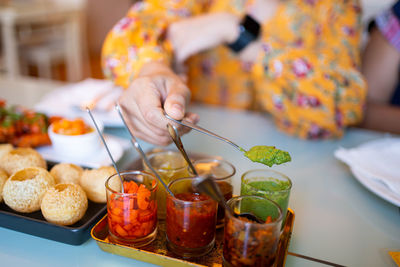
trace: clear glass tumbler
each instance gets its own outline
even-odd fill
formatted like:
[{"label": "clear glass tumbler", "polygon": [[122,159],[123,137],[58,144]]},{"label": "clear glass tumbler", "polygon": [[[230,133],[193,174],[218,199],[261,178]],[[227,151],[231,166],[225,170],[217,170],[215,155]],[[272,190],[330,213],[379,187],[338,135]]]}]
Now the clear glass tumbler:
[{"label": "clear glass tumbler", "polygon": [[261,196],[265,197],[274,201],[281,207],[283,214],[283,221],[285,221],[289,200],[290,192],[292,187],[292,183],[290,179],[285,175],[279,172],[271,170],[265,169],[258,169],[254,170],[251,170],[244,173],[241,178],[241,195],[252,195]]},{"label": "clear glass tumbler", "polygon": [[107,208],[109,232],[110,239],[117,243],[139,247],[147,245],[156,238],[157,230],[157,207],[156,196],[158,185],[156,177],[149,173],[140,171],[128,171],[120,173],[123,179],[124,193],[122,193],[120,179],[117,173],[108,178],[105,185],[107,196]]},{"label": "clear glass tumbler", "polygon": [[[215,181],[218,185],[221,191],[224,196],[226,201],[232,198],[233,193],[232,178],[235,175],[236,171],[235,167],[232,164],[225,160],[216,158],[208,158],[206,159],[202,159],[196,160],[193,164],[195,168],[199,175],[212,175]],[[218,206],[217,219],[217,228],[223,227],[224,223],[225,213],[223,207]],[[190,173],[190,167],[189,171]]]},{"label": "clear glass tumbler", "polygon": [[[274,202],[266,198],[257,196],[240,196],[231,198],[228,202],[228,204],[236,215],[226,211],[224,232],[223,255],[223,266],[236,267],[254,266],[259,267],[273,266],[275,259],[280,237],[280,232],[282,220],[282,213],[280,207]],[[266,223],[259,223],[250,220],[246,217],[237,214],[250,213],[262,219]]]},{"label": "clear glass tumbler", "polygon": [[167,206],[166,223],[167,245],[169,250],[176,254],[186,258],[198,257],[206,254],[212,250],[215,242],[217,203],[207,196],[199,193],[192,187],[192,182],[201,178],[180,178],[170,183],[169,188],[175,196],[167,195]]},{"label": "clear glass tumbler", "polygon": [[[189,176],[187,168],[187,163],[181,154],[177,151],[173,151],[165,150],[167,151],[154,152],[148,155],[149,162],[156,171],[160,176],[163,181],[168,185],[172,181],[176,179]],[[165,219],[166,213],[166,197],[167,193],[164,187],[161,184],[158,189],[157,195],[158,213],[158,219]],[[151,172],[144,162],[143,163],[144,168],[147,172]]]}]

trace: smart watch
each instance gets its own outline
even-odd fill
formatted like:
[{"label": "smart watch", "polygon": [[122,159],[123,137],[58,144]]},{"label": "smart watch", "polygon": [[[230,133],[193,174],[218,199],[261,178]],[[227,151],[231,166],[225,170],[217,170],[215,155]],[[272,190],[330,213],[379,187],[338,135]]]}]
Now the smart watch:
[{"label": "smart watch", "polygon": [[237,53],[244,49],[248,44],[257,39],[260,33],[260,31],[261,27],[259,23],[249,15],[246,15],[242,21],[239,26],[239,35],[237,39],[232,43],[226,45],[231,49],[231,50]]}]

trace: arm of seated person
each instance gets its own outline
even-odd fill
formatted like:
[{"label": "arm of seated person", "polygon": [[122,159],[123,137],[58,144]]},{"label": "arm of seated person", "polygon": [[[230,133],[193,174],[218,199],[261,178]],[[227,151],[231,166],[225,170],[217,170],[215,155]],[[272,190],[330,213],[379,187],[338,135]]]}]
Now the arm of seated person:
[{"label": "arm of seated person", "polygon": [[400,107],[396,106],[391,106],[387,104],[371,103],[371,102],[367,104],[367,108],[365,114],[365,118],[363,122],[360,127],[368,129],[399,134],[400,134]]},{"label": "arm of seated person", "polygon": [[368,101],[375,103],[389,103],[394,89],[397,85],[399,73],[400,53],[396,48],[389,43],[377,28],[374,28],[371,33],[370,38],[363,53],[362,60],[362,71],[368,84]]},{"label": "arm of seated person", "polygon": [[389,105],[390,99],[396,86],[399,81],[400,52],[386,40],[379,30],[375,28],[371,33],[370,39],[363,53],[363,58],[362,71],[368,83],[368,101],[364,121],[360,126],[364,128],[394,133],[400,133],[400,107]]}]

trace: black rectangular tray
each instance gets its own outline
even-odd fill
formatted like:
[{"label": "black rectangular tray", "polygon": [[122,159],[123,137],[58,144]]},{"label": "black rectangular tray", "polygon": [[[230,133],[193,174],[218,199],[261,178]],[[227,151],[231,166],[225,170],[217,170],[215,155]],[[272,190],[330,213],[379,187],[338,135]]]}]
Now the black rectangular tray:
[{"label": "black rectangular tray", "polygon": [[72,245],[80,245],[89,239],[91,229],[96,222],[106,214],[106,205],[89,201],[87,210],[83,218],[73,225],[65,226],[57,225],[46,221],[40,210],[35,212],[26,214],[17,212],[11,209],[3,202],[0,205],[0,226],[6,228],[17,231],[36,236]]},{"label": "black rectangular tray", "polygon": [[[89,239],[91,229],[106,213],[106,203],[100,203],[102,204],[91,202],[89,199],[88,204],[88,208],[83,218],[74,224],[69,226],[63,226],[54,224],[46,221],[40,210],[32,213],[22,213],[14,211],[5,204],[4,201],[0,203],[0,227],[2,227],[32,235],[60,242],[72,245],[80,245]],[[48,162],[49,169],[56,163]]]}]

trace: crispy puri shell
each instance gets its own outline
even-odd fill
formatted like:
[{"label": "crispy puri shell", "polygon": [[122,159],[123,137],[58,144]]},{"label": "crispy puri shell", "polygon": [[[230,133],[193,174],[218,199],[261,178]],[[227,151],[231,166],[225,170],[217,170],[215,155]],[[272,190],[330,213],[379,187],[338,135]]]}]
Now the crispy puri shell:
[{"label": "crispy puri shell", "polygon": [[112,175],[116,173],[115,169],[110,166],[105,167],[101,167],[98,169],[88,170],[84,170],[80,180],[80,184],[85,191],[89,200],[99,203],[106,203],[106,194],[105,183],[108,178]]},{"label": "crispy puri shell", "polygon": [[0,144],[0,158],[1,160],[2,156],[12,150],[13,150],[13,146],[10,144]]},{"label": "crispy puri shell", "polygon": [[1,169],[0,170],[0,203],[2,200],[2,192],[4,184],[9,177],[5,171]]},{"label": "crispy puri shell", "polygon": [[74,184],[62,183],[55,186],[47,190],[43,197],[41,204],[41,209],[42,213],[46,220],[52,223],[63,225],[71,225],[75,223],[81,219],[84,215],[86,211],[88,206],[88,202],[86,194],[82,188],[78,184]]},{"label": "crispy puri shell", "polygon": [[63,183],[70,183],[79,184],[79,181],[81,176],[83,172],[82,168],[74,164],[66,163],[59,163],[61,164],[57,164],[50,170],[50,174],[54,177],[56,184]]},{"label": "crispy puri shell", "polygon": [[39,167],[47,169],[47,165],[45,160],[43,158],[38,152],[31,148],[17,148],[7,152],[3,155],[0,161],[0,168],[4,169],[10,176],[17,171],[29,167]]},{"label": "crispy puri shell", "polygon": [[19,212],[28,213],[36,211],[40,209],[40,204],[43,196],[49,188],[55,185],[54,179],[47,170],[39,167],[29,167],[15,172],[5,183],[3,189],[3,198],[5,203],[14,210]]}]

